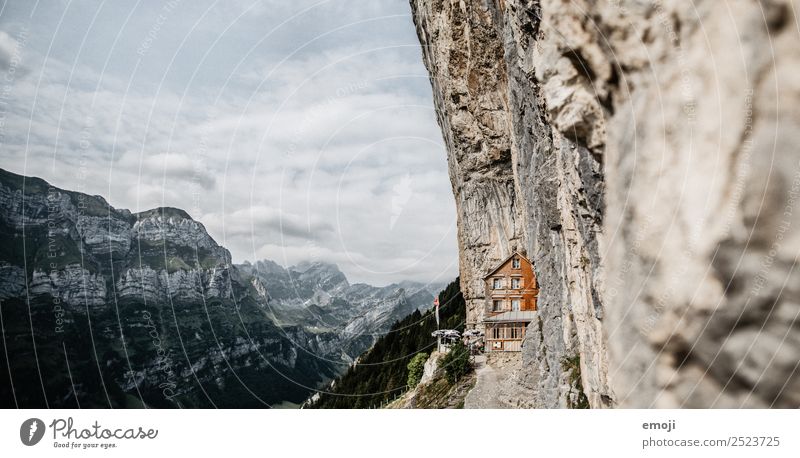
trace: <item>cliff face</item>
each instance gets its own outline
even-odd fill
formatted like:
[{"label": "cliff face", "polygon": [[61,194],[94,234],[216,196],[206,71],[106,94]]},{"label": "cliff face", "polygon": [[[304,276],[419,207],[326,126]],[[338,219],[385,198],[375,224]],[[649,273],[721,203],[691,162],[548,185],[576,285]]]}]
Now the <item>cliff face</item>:
[{"label": "cliff face", "polygon": [[596,285],[599,263],[596,233],[600,232],[603,183],[597,153],[589,149],[583,140],[596,137],[591,125],[580,124],[580,106],[564,101],[562,121],[565,132],[552,126],[550,113],[540,102],[542,89],[536,81],[536,68],[532,54],[539,25],[536,19],[537,7],[509,2],[440,2],[418,1],[412,3],[426,64],[431,73],[440,122],[448,148],[451,177],[458,208],[461,284],[468,303],[468,323],[479,323],[485,302],[482,276],[514,250],[525,252],[534,264],[541,290],[538,316],[527,332],[522,362],[529,368],[521,384],[531,389],[526,405],[544,407],[568,406],[578,394],[569,381],[570,371],[563,363],[568,358],[580,355],[583,389],[594,407],[610,402],[601,325],[602,307]]},{"label": "cliff face", "polygon": [[444,137],[458,211],[461,278],[471,323],[480,321],[484,294],[481,276],[514,249],[523,250],[534,263],[541,290],[538,317],[528,329],[522,357],[525,375],[520,382],[532,407],[575,406],[583,391],[592,407],[613,406],[647,407],[796,406],[800,403],[800,382],[795,370],[800,347],[797,329],[798,299],[796,262],[800,237],[794,235],[800,166],[792,149],[800,135],[798,109],[779,100],[797,100],[800,83],[792,75],[800,52],[794,7],[784,1],[726,2],[540,0],[411,0],[411,4]]},{"label": "cliff face", "polygon": [[[6,246],[0,263],[14,275],[0,277],[0,299],[13,298],[23,291],[31,298],[43,295],[50,295],[66,306],[75,309],[87,306],[99,306],[115,300],[131,298],[149,302],[177,300],[198,300],[203,297],[231,299],[231,283],[228,278],[231,265],[229,252],[210,237],[203,226],[180,209],[161,208],[135,214],[125,210],[113,209],[103,198],[58,189],[37,178],[28,178],[24,194],[21,176],[0,170],[0,214]],[[25,289],[26,274],[30,274],[30,281]],[[28,251],[23,249],[23,239],[27,244]]]}]

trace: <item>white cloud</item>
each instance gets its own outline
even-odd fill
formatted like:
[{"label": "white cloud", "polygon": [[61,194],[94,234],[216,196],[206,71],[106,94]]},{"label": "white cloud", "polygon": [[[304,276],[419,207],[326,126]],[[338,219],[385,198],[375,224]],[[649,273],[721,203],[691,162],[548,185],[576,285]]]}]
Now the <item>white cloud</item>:
[{"label": "white cloud", "polygon": [[5,31],[0,31],[0,70],[7,72],[11,67],[16,55],[17,57],[19,53],[19,44],[16,39],[12,37]]}]

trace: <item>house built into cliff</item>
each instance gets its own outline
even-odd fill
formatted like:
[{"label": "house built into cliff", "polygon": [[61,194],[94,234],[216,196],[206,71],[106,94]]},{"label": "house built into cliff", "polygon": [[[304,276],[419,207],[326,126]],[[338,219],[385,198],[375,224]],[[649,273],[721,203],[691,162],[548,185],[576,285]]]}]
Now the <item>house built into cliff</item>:
[{"label": "house built into cliff", "polygon": [[538,286],[531,262],[524,256],[515,251],[511,256],[497,266],[484,277],[485,286],[486,308],[483,321],[485,331],[486,351],[493,352],[506,351],[520,351],[527,326],[533,319],[533,313],[537,308]]}]

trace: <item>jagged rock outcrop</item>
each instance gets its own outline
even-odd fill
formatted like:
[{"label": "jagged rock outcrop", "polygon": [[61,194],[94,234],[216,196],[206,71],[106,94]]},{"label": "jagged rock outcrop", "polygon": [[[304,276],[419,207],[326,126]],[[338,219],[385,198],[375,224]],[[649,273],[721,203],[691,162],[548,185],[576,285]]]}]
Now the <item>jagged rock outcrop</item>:
[{"label": "jagged rock outcrop", "polygon": [[25,272],[22,267],[10,264],[6,262],[0,262],[0,300],[21,296],[21,295],[25,294],[27,283]]},{"label": "jagged rock outcrop", "polygon": [[[320,356],[349,364],[365,351],[397,321],[417,310],[429,309],[439,285],[424,285],[413,282],[405,282],[378,287],[361,283],[351,284],[336,265],[324,262],[302,262],[295,266],[284,268],[271,261],[263,260],[252,264],[238,265],[236,271],[245,278],[250,278],[256,296],[265,299],[265,311],[282,325],[297,325],[308,329],[310,335],[321,336],[326,343],[320,346]],[[309,340],[303,339],[309,346],[317,345]]]},{"label": "jagged rock outcrop", "polygon": [[89,271],[78,264],[70,264],[59,270],[54,270],[49,273],[35,268],[27,291],[27,297],[34,297],[47,295],[57,299],[65,304],[74,308],[105,305],[107,298],[106,282],[103,277]]},{"label": "jagged rock outcrop", "polygon": [[779,0],[748,2],[681,1],[493,0],[480,1],[412,0],[411,4],[445,141],[458,214],[462,288],[470,304],[470,321],[477,322],[483,297],[481,278],[488,268],[514,249],[525,250],[534,263],[541,289],[539,318],[528,329],[522,358],[530,376],[523,383],[535,393],[530,405],[541,407],[569,406],[576,374],[591,406],[666,407],[799,406],[800,398],[798,316],[800,297],[795,266],[800,240],[796,235],[800,166],[792,149],[799,137],[797,108],[786,100],[798,100],[800,85],[794,75],[799,58],[797,4]]}]

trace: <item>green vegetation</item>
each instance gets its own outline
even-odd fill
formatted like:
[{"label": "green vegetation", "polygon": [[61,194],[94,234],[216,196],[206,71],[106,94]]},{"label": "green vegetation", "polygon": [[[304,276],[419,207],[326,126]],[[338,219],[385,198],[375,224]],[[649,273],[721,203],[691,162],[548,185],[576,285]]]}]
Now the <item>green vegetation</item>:
[{"label": "green vegetation", "polygon": [[471,367],[469,350],[465,345],[458,341],[456,344],[452,345],[449,352],[442,358],[441,365],[444,369],[448,382],[452,384],[456,382],[470,371]]},{"label": "green vegetation", "polygon": [[46,193],[50,187],[48,183],[42,179],[37,177],[26,177],[1,169],[0,170],[0,183],[1,183],[13,190],[22,190],[24,181],[26,195],[28,194]]},{"label": "green vegetation", "polygon": [[561,363],[561,367],[564,372],[568,373],[568,379],[570,387],[570,392],[567,398],[568,408],[575,409],[586,409],[590,408],[587,396],[583,390],[581,378],[581,370],[580,365],[581,361],[580,354],[576,354],[573,356],[564,358]]},{"label": "green vegetation", "polygon": [[446,377],[440,377],[425,385],[418,388],[417,392],[415,408],[442,409],[450,408],[463,409],[467,393],[474,387],[476,380],[474,373],[470,373],[460,379],[457,383],[453,384],[447,381]]},{"label": "green vegetation", "polygon": [[414,356],[407,366],[408,371],[409,371],[407,384],[409,388],[414,387],[419,383],[423,375],[425,362],[427,361],[429,355],[426,353],[419,353]]},{"label": "green vegetation", "polygon": [[[365,408],[380,407],[395,399],[408,389],[409,373],[408,364],[417,354],[430,352],[435,348],[436,339],[430,335],[437,328],[434,314],[432,310],[422,314],[418,310],[393,325],[390,331],[379,339],[372,348],[361,356],[357,365],[352,367],[336,381],[334,387],[322,389],[318,400],[310,408]],[[439,295],[441,328],[463,330],[466,316],[466,306],[459,287],[459,280],[455,279]]]},{"label": "green vegetation", "polygon": [[0,262],[6,262],[12,265],[28,268],[26,274],[31,275],[35,268],[47,272],[56,269],[61,269],[70,264],[78,264],[92,273],[97,273],[97,268],[89,257],[82,256],[78,242],[60,232],[48,233],[46,227],[33,225],[26,227],[24,235],[3,221],[0,221],[0,238],[3,242],[0,246]]},{"label": "green vegetation", "polygon": [[89,195],[77,192],[64,190],[51,185],[41,178],[35,177],[27,177],[15,174],[6,170],[0,169],[0,183],[12,190],[22,190],[24,185],[24,193],[28,196],[42,195],[44,197],[56,197],[62,195],[66,195],[76,207],[82,216],[86,216],[107,217],[111,213],[117,212],[102,197]]},{"label": "green vegetation", "polygon": [[91,196],[81,193],[69,191],[60,191],[68,196],[77,209],[81,216],[92,217],[98,217],[121,216],[118,212],[105,201],[102,197],[96,196]]},{"label": "green vegetation", "polygon": [[129,267],[137,268],[141,265],[148,266],[154,270],[165,269],[171,274],[179,270],[189,270],[197,268],[209,269],[224,263],[210,251],[204,248],[196,248],[179,245],[169,242],[140,240],[132,247],[133,251]]},{"label": "green vegetation", "polygon": [[[30,298],[30,307],[24,298],[5,299],[2,304],[5,339],[0,345],[0,366],[7,369],[0,372],[0,407],[41,408],[45,406],[60,408],[154,407],[241,408],[261,407],[284,401],[301,402],[309,396],[309,387],[336,375],[333,365],[307,352],[298,352],[294,368],[274,361],[269,364],[251,351],[240,355],[233,350],[243,341],[251,340],[260,345],[259,352],[265,358],[283,354],[295,344],[285,336],[287,331],[274,326],[258,303],[246,296],[234,304],[227,300],[209,301],[205,304],[178,302],[145,304],[137,298],[120,299],[117,307],[72,308],[57,302],[49,294]],[[226,366],[199,365],[212,351],[226,351]],[[147,371],[153,378],[136,380],[136,386],[123,390],[119,381],[132,380],[130,370]],[[296,383],[285,383],[286,376]]]},{"label": "green vegetation", "polygon": [[35,252],[33,266],[44,271],[49,272],[55,269],[62,269],[68,265],[73,264],[78,264],[88,268],[91,272],[95,270],[88,259],[84,259],[77,243],[70,238],[55,232],[53,235],[40,238],[44,243],[40,244]]}]

